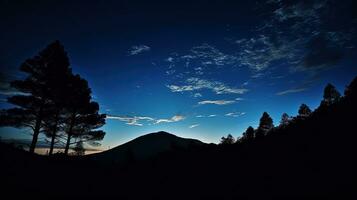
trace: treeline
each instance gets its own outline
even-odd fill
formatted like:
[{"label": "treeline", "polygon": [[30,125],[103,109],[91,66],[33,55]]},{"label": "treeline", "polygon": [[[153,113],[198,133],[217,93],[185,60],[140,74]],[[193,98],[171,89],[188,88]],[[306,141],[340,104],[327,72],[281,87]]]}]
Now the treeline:
[{"label": "treeline", "polygon": [[273,120],[267,112],[265,112],[261,115],[259,126],[255,129],[251,126],[248,127],[245,132],[243,132],[241,136],[236,139],[230,134],[226,137],[222,137],[220,143],[221,145],[232,144],[236,144],[248,142],[260,139],[274,132],[278,132],[283,129],[294,123],[306,120],[313,114],[322,110],[328,109],[334,105],[338,104],[342,101],[350,100],[355,98],[357,91],[357,76],[345,90],[343,97],[336,88],[330,83],[325,87],[322,100],[319,107],[313,112],[306,104],[302,104],[299,108],[297,116],[290,116],[286,113],[283,113],[281,117],[280,124],[275,127],[273,123]]},{"label": "treeline", "polygon": [[0,126],[7,126],[19,128],[27,128],[31,131],[32,139],[29,149],[30,153],[34,153],[39,135],[43,134],[50,145],[49,151],[49,155],[53,155],[55,146],[59,146],[64,148],[64,154],[68,155],[70,147],[78,154],[83,155],[85,151],[85,144],[97,146],[99,141],[103,139],[105,135],[105,131],[97,130],[105,124],[105,114],[99,114],[99,104],[91,99],[91,90],[88,85],[87,81],[77,74],[73,74],[67,54],[63,47],[58,40],[49,45],[37,55],[32,58],[26,60],[20,67],[20,71],[27,75],[23,80],[15,80],[10,83],[11,87],[18,91],[16,95],[7,98],[7,102],[16,106],[9,109],[0,110]]}]

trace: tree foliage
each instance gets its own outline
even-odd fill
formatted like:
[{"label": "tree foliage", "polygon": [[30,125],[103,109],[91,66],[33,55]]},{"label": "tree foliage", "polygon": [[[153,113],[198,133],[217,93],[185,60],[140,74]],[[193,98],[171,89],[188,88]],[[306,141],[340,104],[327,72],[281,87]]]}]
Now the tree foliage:
[{"label": "tree foliage", "polygon": [[341,97],[341,95],[337,90],[332,84],[328,83],[324,90],[323,99],[321,102],[321,105],[324,106],[328,106],[333,104],[339,101]]},{"label": "tree foliage", "polygon": [[250,141],[254,139],[254,136],[255,132],[253,127],[251,126],[250,125],[242,135],[242,139],[245,140]]},{"label": "tree foliage", "polygon": [[349,100],[355,100],[357,97],[357,77],[355,77],[352,81],[346,88],[344,92],[345,97],[349,97]]},{"label": "tree foliage", "polygon": [[288,114],[287,113],[283,113],[281,117],[280,126],[287,126],[289,123],[290,122],[290,118]]},{"label": "tree foliage", "polygon": [[301,104],[300,108],[299,106],[298,115],[299,113],[298,117],[303,118],[304,118],[308,117],[311,113],[312,112],[310,108],[305,104]]},{"label": "tree foliage", "polygon": [[266,133],[274,127],[273,122],[273,120],[267,112],[264,112],[262,115],[261,119],[260,117],[260,122],[255,136],[258,137],[264,136]]},{"label": "tree foliage", "polygon": [[[88,142],[97,145],[96,141],[102,140],[106,132],[96,130],[105,124],[105,115],[98,114],[99,108],[99,104],[91,100],[91,90],[88,85],[87,81],[82,78],[78,75],[73,75],[67,54],[58,40],[49,45],[37,55],[32,58],[28,59],[20,66],[20,70],[27,75],[25,79],[12,81],[10,86],[20,92],[19,94],[9,97],[8,102],[16,106],[16,107],[1,111],[0,116],[1,121],[0,126],[10,126],[18,128],[30,128],[32,131],[32,142],[30,146],[30,152],[33,153],[35,149],[39,134],[44,133],[46,137],[50,138],[50,150],[49,154],[53,154],[54,143],[65,143],[65,152],[67,155],[69,147],[73,144]],[[72,139],[76,139],[77,142],[71,143]],[[66,142],[61,141],[66,136]]]},{"label": "tree foliage", "polygon": [[228,134],[227,137],[222,137],[220,143],[222,145],[234,144],[235,142],[235,138],[230,134]]}]

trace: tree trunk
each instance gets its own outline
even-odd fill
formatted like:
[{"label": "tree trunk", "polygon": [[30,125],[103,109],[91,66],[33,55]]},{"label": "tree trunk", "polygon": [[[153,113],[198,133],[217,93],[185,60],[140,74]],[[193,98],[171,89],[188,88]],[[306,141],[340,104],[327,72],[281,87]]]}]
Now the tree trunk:
[{"label": "tree trunk", "polygon": [[59,113],[57,111],[55,118],[55,125],[54,125],[52,134],[51,139],[51,143],[50,148],[49,155],[52,155],[53,153],[54,145],[57,131],[58,121],[58,117]]},{"label": "tree trunk", "polygon": [[38,137],[40,130],[40,125],[39,125],[41,121],[42,120],[37,120],[33,134],[33,136],[29,151],[30,153],[34,153],[38,138]]},{"label": "tree trunk", "polygon": [[65,152],[65,155],[68,155],[69,148],[71,139],[71,134],[68,134],[66,145],[65,150],[64,154]]},{"label": "tree trunk", "polygon": [[72,134],[72,130],[74,125],[75,117],[75,112],[72,117],[69,129],[67,133],[68,135],[66,144],[65,149],[65,155],[68,155],[68,153],[70,145],[71,138]]},{"label": "tree trunk", "polygon": [[55,140],[56,135],[54,134],[56,134],[55,131],[51,137],[51,143],[50,146],[49,155],[50,157],[53,153],[54,146]]},{"label": "tree trunk", "polygon": [[30,153],[34,153],[35,151],[36,146],[38,138],[38,134],[39,136],[42,120],[41,115],[37,118],[35,126],[33,133],[33,136],[29,151]]}]

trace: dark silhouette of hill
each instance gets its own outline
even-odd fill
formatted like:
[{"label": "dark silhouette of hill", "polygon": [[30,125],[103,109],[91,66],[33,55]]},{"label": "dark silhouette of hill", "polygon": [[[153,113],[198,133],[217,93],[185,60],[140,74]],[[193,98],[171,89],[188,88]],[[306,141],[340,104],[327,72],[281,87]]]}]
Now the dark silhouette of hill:
[{"label": "dark silhouette of hill", "polygon": [[[55,195],[71,197],[102,197],[113,196],[123,199],[267,199],[283,198],[288,199],[294,198],[303,199],[307,198],[322,199],[330,198],[335,199],[356,199],[357,171],[356,155],[357,149],[356,141],[357,83],[357,77],[346,90],[344,97],[331,104],[323,104],[307,117],[297,117],[287,125],[271,128],[267,133],[253,139],[232,144],[220,145],[189,145],[192,141],[196,144],[195,140],[181,139],[166,133],[156,133],[143,136],[109,151],[96,155],[85,157],[54,157],[35,156],[10,148],[1,148],[2,181],[5,185],[2,190],[13,195],[24,194],[28,196],[38,196],[49,197]],[[126,154],[127,162],[111,162],[113,158],[126,153],[122,152],[130,152]],[[136,159],[140,155],[153,156],[149,159]],[[26,164],[11,161],[13,160],[26,160]],[[173,145],[172,141],[184,141]],[[178,145],[186,148],[171,148]],[[101,159],[110,161],[102,164]]]},{"label": "dark silhouette of hill", "polygon": [[182,138],[172,134],[163,131],[148,134],[141,136],[126,143],[106,151],[88,156],[97,161],[101,161],[105,163],[123,163],[143,160],[155,157],[162,153],[173,151],[181,149],[183,150],[197,146],[207,145],[198,140]]}]

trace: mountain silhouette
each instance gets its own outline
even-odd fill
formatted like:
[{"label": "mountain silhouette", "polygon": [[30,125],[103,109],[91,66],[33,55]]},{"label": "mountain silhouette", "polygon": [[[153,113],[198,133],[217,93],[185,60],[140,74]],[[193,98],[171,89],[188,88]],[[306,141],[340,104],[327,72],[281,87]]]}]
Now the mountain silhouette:
[{"label": "mountain silhouette", "polygon": [[98,161],[114,163],[119,163],[135,161],[143,160],[155,157],[162,153],[179,150],[183,150],[197,146],[202,146],[207,144],[195,139],[182,138],[167,132],[161,131],[160,132],[150,133],[136,138],[128,142],[111,149],[110,150],[88,156],[92,159]]}]

